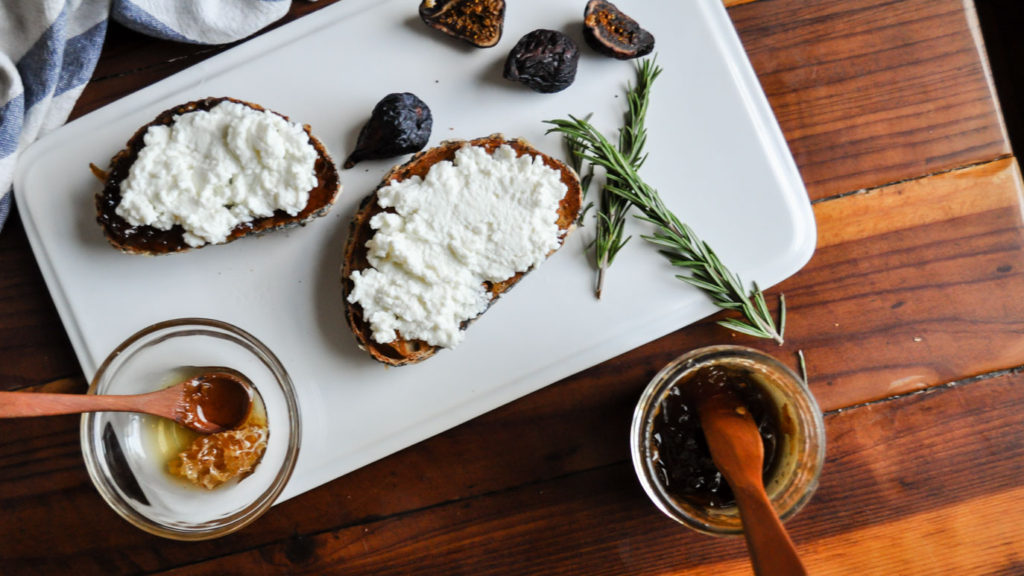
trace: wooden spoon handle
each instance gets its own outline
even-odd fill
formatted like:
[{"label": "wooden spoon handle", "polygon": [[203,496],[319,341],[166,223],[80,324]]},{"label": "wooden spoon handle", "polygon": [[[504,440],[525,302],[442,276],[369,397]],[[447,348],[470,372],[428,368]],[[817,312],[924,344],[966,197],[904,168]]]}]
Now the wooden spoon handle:
[{"label": "wooden spoon handle", "polygon": [[769,499],[761,485],[743,487],[734,491],[742,522],[745,526],[757,528],[744,530],[748,551],[754,571],[757,576],[793,576],[806,575],[807,571],[799,557],[793,543],[771,504]]},{"label": "wooden spoon handle", "polygon": [[172,408],[175,399],[171,397],[165,398],[155,394],[115,396],[98,396],[94,395],[0,391],[0,418],[30,417],[69,414],[98,411],[129,411],[162,414],[170,399]]}]

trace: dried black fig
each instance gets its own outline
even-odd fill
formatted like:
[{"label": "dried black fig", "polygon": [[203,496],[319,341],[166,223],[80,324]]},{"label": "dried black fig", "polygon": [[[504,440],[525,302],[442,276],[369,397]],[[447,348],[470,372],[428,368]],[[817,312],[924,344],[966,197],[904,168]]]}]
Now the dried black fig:
[{"label": "dried black fig", "polygon": [[640,27],[636,21],[622,12],[613,4],[605,0],[590,0],[585,7],[583,35],[588,45],[600,53],[621,60],[636,58],[646,55],[653,51],[655,40],[652,34]]},{"label": "dried black fig", "polygon": [[363,160],[388,158],[421,150],[429,140],[432,127],[432,117],[429,107],[420,99],[412,93],[393,93],[387,95],[375,105],[370,118],[360,131],[355,149],[345,161],[344,168],[350,168]]},{"label": "dried black fig", "polygon": [[538,29],[527,34],[520,39],[511,51],[506,61],[503,76],[507,79],[520,82],[538,92],[545,93],[554,93],[565,89],[574,81],[580,52],[574,41],[563,33],[554,30]]},{"label": "dried black fig", "polygon": [[419,7],[419,14],[424,23],[431,27],[451,36],[464,40],[478,47],[490,47],[497,44],[502,34],[505,10],[505,0],[422,0]]}]

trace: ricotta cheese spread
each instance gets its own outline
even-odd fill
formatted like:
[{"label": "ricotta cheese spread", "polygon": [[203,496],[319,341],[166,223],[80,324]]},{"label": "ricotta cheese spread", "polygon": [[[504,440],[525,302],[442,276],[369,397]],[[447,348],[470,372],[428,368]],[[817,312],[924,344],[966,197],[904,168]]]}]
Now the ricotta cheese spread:
[{"label": "ricotta cheese spread", "polygon": [[206,111],[194,111],[176,116],[172,125],[150,125],[144,137],[144,144],[121,186],[121,200],[115,212],[133,226],[151,226],[163,231],[181,224],[186,243],[194,247],[210,243],[223,243],[236,226],[281,210],[294,217],[308,204],[309,192],[317,183],[314,165],[318,155],[304,129],[269,111],[260,111],[238,103],[225,101]]},{"label": "ricotta cheese spread", "polygon": [[360,305],[377,343],[393,342],[398,331],[407,340],[420,339],[433,346],[454,347],[463,340],[462,323],[479,315],[487,308],[491,297],[483,282],[500,282],[540,264],[559,244],[564,232],[557,225],[559,203],[567,191],[560,172],[546,166],[540,156],[519,155],[505,144],[489,155],[484,148],[467,145],[457,151],[453,161],[443,161],[432,166],[424,178],[416,177],[391,183],[378,191],[378,205],[386,210],[369,220],[375,235],[366,243],[371,268],[353,272],[350,277],[354,286],[347,300]]}]

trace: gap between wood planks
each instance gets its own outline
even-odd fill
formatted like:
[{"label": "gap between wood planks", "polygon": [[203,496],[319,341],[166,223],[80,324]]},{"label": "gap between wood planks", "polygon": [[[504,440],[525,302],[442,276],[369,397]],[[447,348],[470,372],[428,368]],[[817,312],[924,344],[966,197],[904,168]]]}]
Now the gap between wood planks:
[{"label": "gap between wood planks", "polygon": [[889,182],[865,188],[840,193],[810,201],[813,206],[822,203],[841,199],[843,198],[865,194],[878,190],[911,182],[923,180],[936,176],[967,170],[984,166],[1005,160],[1014,158],[1014,154],[1003,154],[989,159],[961,165],[949,168],[945,170],[941,170]]},{"label": "gap between wood planks", "polygon": [[1024,373],[1024,364],[1013,367],[989,372],[940,384],[935,384],[919,390],[915,390],[853,405],[822,412],[825,416],[842,413],[861,408],[878,405],[891,401],[913,396],[936,393],[943,390],[960,387],[978,382],[986,381],[1005,376]]}]

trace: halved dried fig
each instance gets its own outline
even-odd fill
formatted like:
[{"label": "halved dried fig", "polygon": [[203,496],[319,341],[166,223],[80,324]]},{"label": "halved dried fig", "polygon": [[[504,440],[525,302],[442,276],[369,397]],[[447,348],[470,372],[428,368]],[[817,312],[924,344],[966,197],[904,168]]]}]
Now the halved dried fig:
[{"label": "halved dried fig", "polygon": [[653,51],[655,40],[652,34],[639,26],[637,22],[617,8],[614,4],[605,0],[590,0],[585,7],[583,36],[587,44],[600,53],[621,60],[636,58],[646,55]]},{"label": "halved dried fig", "polygon": [[502,34],[505,10],[505,0],[422,0],[419,7],[419,15],[427,25],[449,35],[466,41],[478,47],[490,47],[497,44]]}]

